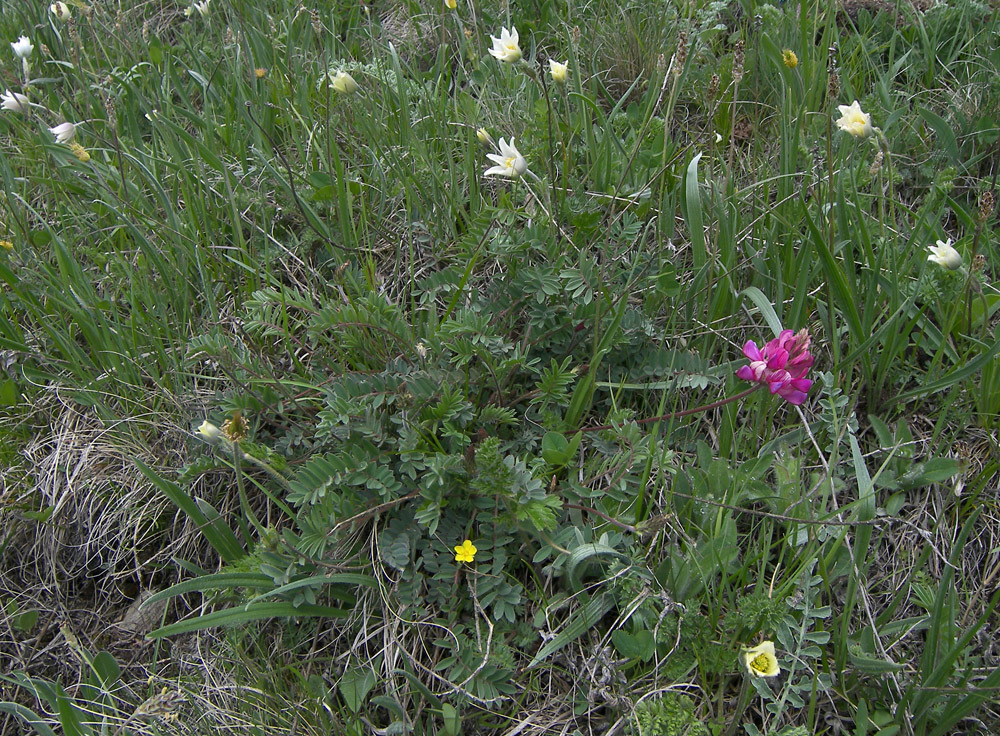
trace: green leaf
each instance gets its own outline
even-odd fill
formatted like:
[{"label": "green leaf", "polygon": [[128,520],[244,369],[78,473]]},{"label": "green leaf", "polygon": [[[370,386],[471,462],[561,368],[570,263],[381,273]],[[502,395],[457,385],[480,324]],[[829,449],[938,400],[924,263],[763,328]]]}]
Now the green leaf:
[{"label": "green leaf", "polygon": [[7,379],[0,382],[0,406],[15,406],[20,398],[20,392],[17,384],[14,379]]},{"label": "green leaf", "polygon": [[640,630],[633,635],[621,630],[617,630],[612,633],[612,640],[617,650],[624,658],[647,661],[651,658],[655,650],[655,640],[652,633],[647,630]]},{"label": "green leaf", "polygon": [[562,433],[549,431],[543,436],[541,444],[541,454],[543,459],[550,465],[558,468],[563,466],[569,461],[570,457],[568,453],[569,447],[569,442]]},{"label": "green leaf", "polygon": [[0,703],[0,712],[4,712],[12,714],[18,717],[35,729],[39,736],[56,736],[56,734],[43,720],[38,714],[26,707],[16,703],[4,701]]},{"label": "green leaf", "polygon": [[262,573],[245,572],[220,572],[181,582],[154,594],[144,600],[140,609],[164,599],[191,592],[204,592],[210,590],[231,590],[244,587],[249,588],[268,588],[274,585],[273,579],[269,576]]},{"label": "green leaf", "polygon": [[603,594],[591,599],[583,606],[574,612],[562,630],[551,640],[546,645],[542,646],[528,665],[529,669],[533,667],[578,638],[598,623],[601,619],[614,605],[613,599],[610,595]]},{"label": "green leaf", "polygon": [[876,675],[899,671],[903,669],[904,665],[888,660],[853,652],[849,648],[848,656],[853,666],[859,671],[865,674]]},{"label": "green leaf", "polygon": [[226,563],[233,563],[245,556],[245,552],[235,535],[216,512],[211,521],[203,510],[203,507],[212,508],[203,501],[202,506],[178,485],[163,478],[140,460],[134,459],[135,465],[179,508],[184,511]]},{"label": "green leaf", "polygon": [[698,177],[698,164],[703,154],[698,152],[688,165],[685,180],[685,190],[686,220],[691,241],[692,254],[694,271],[699,272],[707,264],[708,256],[705,242],[700,191]]},{"label": "green leaf", "polygon": [[442,736],[457,736],[461,731],[461,725],[462,721],[458,710],[450,704],[446,703],[442,705],[441,712],[443,722],[443,726],[441,732]]},{"label": "green leaf", "polygon": [[615,559],[626,565],[631,565],[631,558],[624,554],[604,544],[589,543],[580,545],[572,551],[566,563],[566,576],[572,590],[578,591],[583,588],[581,577],[586,571],[590,564],[595,562],[602,558]]},{"label": "green leaf", "polygon": [[772,331],[776,338],[783,329],[781,321],[777,315],[770,301],[759,288],[751,286],[743,290],[739,295],[748,297],[756,306]]},{"label": "green leaf", "polygon": [[358,713],[365,699],[376,684],[376,674],[371,667],[363,667],[345,672],[338,684],[338,689],[346,704],[352,713]]},{"label": "green leaf", "polygon": [[29,632],[36,626],[40,613],[36,610],[28,610],[14,616],[12,622],[15,629],[21,632]]},{"label": "green leaf", "polygon": [[248,604],[252,604],[263,598],[281,595],[300,588],[315,585],[336,585],[363,586],[371,588],[377,588],[378,584],[375,578],[367,575],[350,573],[341,573],[323,576],[314,576],[295,581],[258,595],[248,601]]},{"label": "green leaf", "polygon": [[158,37],[154,36],[150,38],[147,49],[148,51],[150,61],[157,66],[161,64],[163,60],[163,45]]},{"label": "green leaf", "polygon": [[961,165],[964,163],[960,154],[955,133],[944,119],[936,114],[925,108],[917,106],[916,111],[933,130],[937,139],[943,148],[952,159],[954,163]]},{"label": "green leaf", "polygon": [[257,604],[249,607],[236,607],[224,609],[162,627],[148,634],[149,638],[160,638],[221,626],[230,626],[257,620],[284,617],[296,618],[321,617],[344,618],[350,613],[341,609],[323,606],[304,604],[296,608],[291,602],[281,602]]}]

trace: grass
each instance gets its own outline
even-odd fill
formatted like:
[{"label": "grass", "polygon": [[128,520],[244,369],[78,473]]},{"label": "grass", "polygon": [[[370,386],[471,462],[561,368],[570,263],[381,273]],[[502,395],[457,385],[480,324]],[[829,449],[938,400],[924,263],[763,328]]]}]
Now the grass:
[{"label": "grass", "polygon": [[[1000,107],[996,12],[984,3],[732,2],[372,4],[213,0],[206,5],[71,3],[66,22],[40,3],[0,6],[0,36],[31,39],[31,54],[2,64],[5,108],[0,116],[0,283],[0,432],[3,436],[0,565],[1,734],[275,733],[777,735],[994,734],[999,728],[997,481],[996,176]],[[785,329],[810,335],[812,385],[799,405],[737,378],[748,340],[762,347]],[[500,137],[525,159],[523,177],[483,176]],[[752,675],[741,653],[770,640],[782,673],[772,679]],[[491,36],[517,26],[523,58],[509,64],[490,56]],[[859,138],[839,129],[840,107],[857,100],[876,130]],[[926,258],[935,241],[951,241],[962,260],[953,271]],[[74,122],[73,142],[57,142],[48,128]],[[569,64],[565,85],[549,76],[549,59]],[[455,560],[466,539],[476,548],[471,562]]]}]

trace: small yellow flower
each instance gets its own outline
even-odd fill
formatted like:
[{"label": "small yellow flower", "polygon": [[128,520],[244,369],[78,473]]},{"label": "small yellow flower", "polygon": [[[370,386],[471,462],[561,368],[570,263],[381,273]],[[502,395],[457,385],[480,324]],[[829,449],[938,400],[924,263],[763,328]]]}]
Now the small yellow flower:
[{"label": "small yellow flower", "polygon": [[858,101],[854,100],[850,106],[846,106],[842,105],[838,106],[841,116],[837,121],[838,128],[857,138],[868,138],[873,132],[870,115],[862,111]]},{"label": "small yellow flower", "polygon": [[8,240],[0,240],[0,248],[2,248],[9,251],[13,250],[14,246],[12,241]]},{"label": "small yellow flower", "polygon": [[798,64],[798,59],[796,54],[790,49],[784,49],[782,52],[782,59],[785,66],[790,69],[796,68]]},{"label": "small yellow flower", "polygon": [[253,72],[255,79],[262,79],[267,76],[268,72],[267,68],[255,68]]},{"label": "small yellow flower", "polygon": [[445,0],[445,4],[447,8],[451,10],[455,10],[457,7],[457,0]]},{"label": "small yellow flower", "polygon": [[74,156],[83,163],[89,162],[91,157],[90,155],[82,145],[74,141],[69,144],[69,147]]},{"label": "small yellow flower", "polygon": [[549,60],[551,78],[555,84],[561,85],[567,83],[568,71],[568,59],[567,62],[560,63],[552,59]]},{"label": "small yellow flower", "polygon": [[353,77],[348,73],[344,71],[338,71],[334,77],[331,85],[336,92],[345,96],[350,95],[357,91],[359,86]]},{"label": "small yellow flower", "polygon": [[470,540],[466,539],[462,544],[454,547],[456,553],[455,558],[455,562],[461,562],[470,563],[474,561],[474,558],[478,550]]},{"label": "small yellow flower", "polygon": [[751,676],[774,677],[781,673],[775,654],[775,648],[772,641],[765,641],[755,647],[743,649],[742,655],[744,663]]}]

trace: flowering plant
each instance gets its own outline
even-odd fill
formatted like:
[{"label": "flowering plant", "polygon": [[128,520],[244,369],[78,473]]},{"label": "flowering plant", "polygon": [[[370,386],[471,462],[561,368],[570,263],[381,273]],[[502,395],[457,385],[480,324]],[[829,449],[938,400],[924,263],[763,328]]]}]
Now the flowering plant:
[{"label": "flowering plant", "polygon": [[791,330],[783,330],[776,339],[769,342],[762,348],[758,348],[754,341],[747,341],[743,347],[743,353],[751,362],[737,371],[737,376],[742,379],[768,386],[771,394],[777,394],[794,405],[799,405],[804,402],[812,381],[804,377],[813,365],[814,358],[809,352],[810,336],[805,328],[796,333]]},{"label": "flowering plant", "polygon": [[744,649],[742,655],[744,663],[750,675],[758,677],[773,677],[780,674],[780,668],[776,659],[774,642],[770,641],[765,641],[755,647]]},{"label": "flowering plant", "polygon": [[462,544],[454,547],[455,551],[455,560],[458,562],[470,563],[474,561],[474,558],[478,550],[470,540],[466,539]]},{"label": "flowering plant", "polygon": [[504,27],[499,38],[491,36],[493,47],[489,51],[490,54],[499,60],[511,64],[515,63],[521,59],[522,53],[519,44],[519,36],[516,27],[512,27],[510,31]]},{"label": "flowering plant", "polygon": [[508,144],[503,137],[499,139],[499,154],[487,154],[487,157],[497,165],[486,170],[483,175],[498,175],[510,178],[518,178],[528,170],[526,161],[514,145],[514,138]]},{"label": "flowering plant", "polygon": [[53,135],[58,143],[67,143],[73,139],[76,131],[74,123],[68,122],[63,122],[56,126],[49,128],[49,130]]},{"label": "flowering plant", "polygon": [[866,138],[872,135],[873,131],[870,114],[863,112],[858,101],[854,100],[850,106],[840,105],[838,108],[841,116],[836,122],[839,129],[844,131],[857,138]]},{"label": "flowering plant", "polygon": [[960,268],[962,264],[962,255],[952,246],[952,241],[950,238],[946,241],[937,240],[936,245],[928,246],[929,251],[928,260],[937,264],[948,270],[956,270]]}]

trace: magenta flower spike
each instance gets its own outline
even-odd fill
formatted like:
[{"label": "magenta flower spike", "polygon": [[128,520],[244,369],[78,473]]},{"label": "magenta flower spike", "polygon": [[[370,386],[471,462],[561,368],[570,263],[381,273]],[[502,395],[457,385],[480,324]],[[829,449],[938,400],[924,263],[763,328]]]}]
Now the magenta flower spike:
[{"label": "magenta flower spike", "polygon": [[809,352],[810,336],[804,327],[797,334],[790,330],[783,330],[776,339],[770,341],[760,350],[754,341],[747,341],[743,347],[743,353],[751,362],[737,371],[738,378],[756,383],[767,385],[771,393],[779,395],[793,405],[802,405],[813,382],[805,376],[813,364],[814,358]]}]

